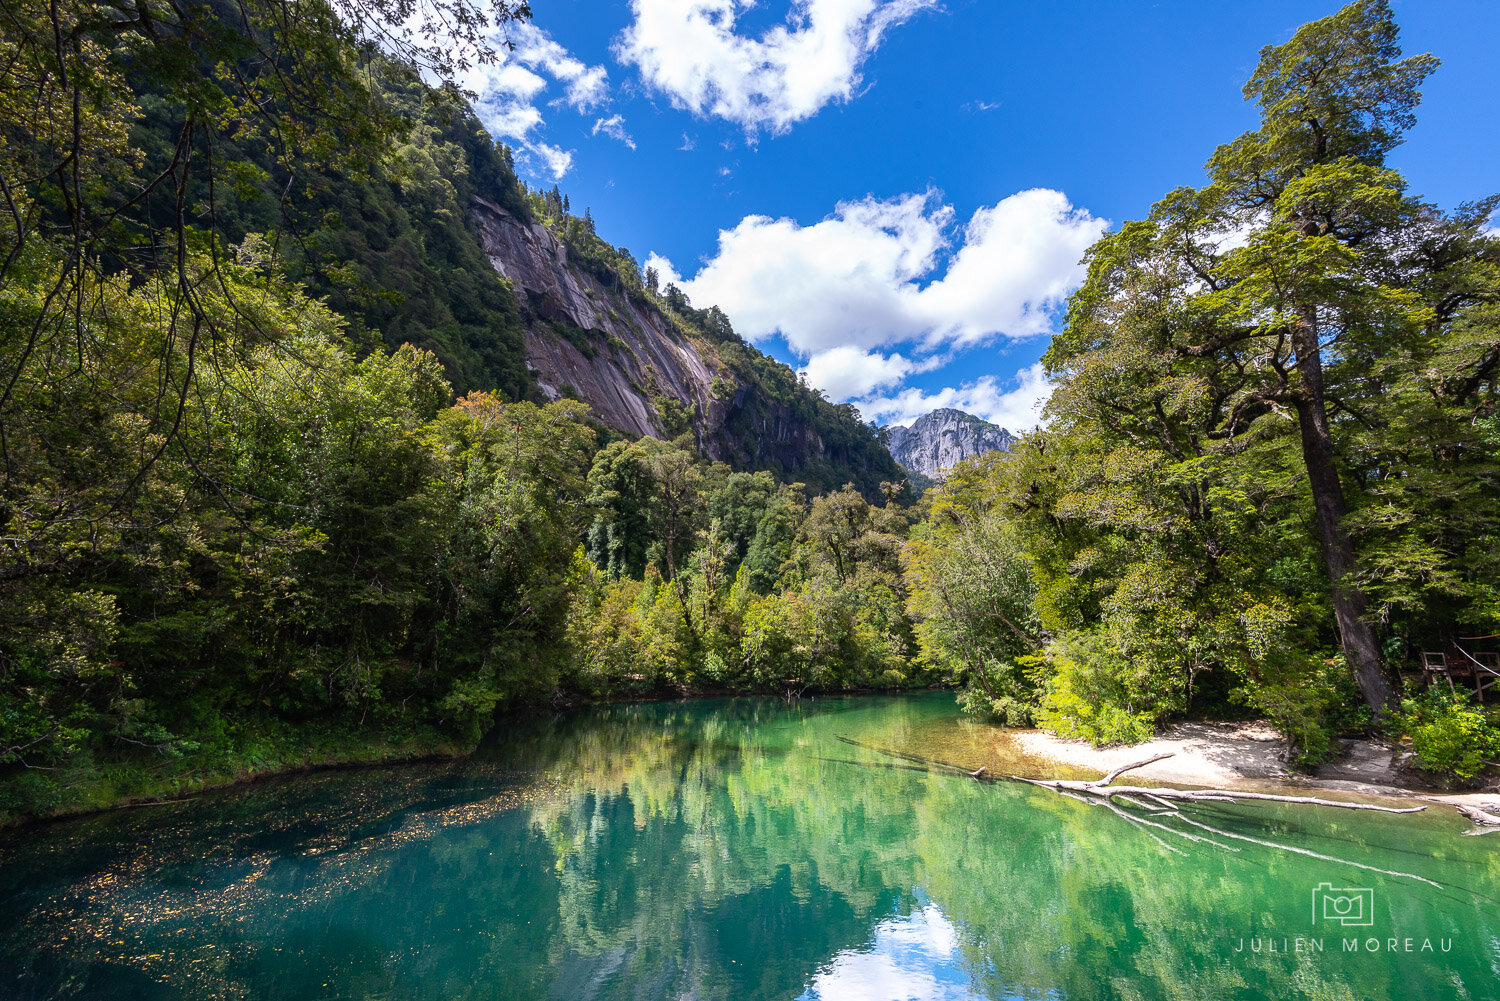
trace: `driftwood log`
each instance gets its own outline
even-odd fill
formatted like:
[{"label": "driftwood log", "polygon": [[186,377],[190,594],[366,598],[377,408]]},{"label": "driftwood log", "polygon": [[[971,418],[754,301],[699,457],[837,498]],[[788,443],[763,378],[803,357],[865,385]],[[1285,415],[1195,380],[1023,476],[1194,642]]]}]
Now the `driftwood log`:
[{"label": "driftwood log", "polygon": [[[1401,808],[1300,796],[1289,796],[1219,789],[1195,789],[1185,790],[1131,786],[1117,786],[1110,784],[1120,775],[1172,756],[1172,751],[1114,769],[1099,780],[1042,780],[1011,776],[1017,781],[1083,796],[1096,796],[1108,800],[1123,796],[1150,799],[1170,809],[1176,809],[1165,801],[1190,802],[1236,802],[1240,800],[1255,800],[1403,814],[1424,811],[1426,806]],[[1500,825],[1500,817],[1494,820]]]},{"label": "driftwood log", "polygon": [[[1119,775],[1171,756],[1170,752],[1117,768],[1098,780],[1042,780],[1011,776],[1014,780],[1048,789],[1093,806],[1103,806],[1123,819],[1140,827],[1165,850],[1182,855],[1182,850],[1165,841],[1157,832],[1233,852],[1241,850],[1216,838],[1229,839],[1354,867],[1390,876],[1410,879],[1437,887],[1440,883],[1416,874],[1386,869],[1216,827],[1195,816],[1188,816],[1179,810],[1179,804],[1252,800],[1404,814],[1425,811],[1425,806],[1398,808],[1309,797],[1289,796],[1216,789],[1178,789],[1117,785],[1111,784]],[[1115,800],[1121,801],[1136,809],[1124,809]],[[1196,830],[1185,830],[1175,824],[1186,825]]]},{"label": "driftwood log", "polygon": [[1460,804],[1456,806],[1457,811],[1476,825],[1474,829],[1464,832],[1469,835],[1482,835],[1500,832],[1500,817],[1479,808]]}]

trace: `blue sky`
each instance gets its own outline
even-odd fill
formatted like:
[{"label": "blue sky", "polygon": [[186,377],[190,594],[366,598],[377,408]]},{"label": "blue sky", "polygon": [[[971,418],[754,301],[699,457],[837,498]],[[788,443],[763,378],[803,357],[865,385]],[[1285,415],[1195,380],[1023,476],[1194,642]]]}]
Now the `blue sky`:
[{"label": "blue sky", "polygon": [[[1079,281],[1078,257],[1101,231],[1145,214],[1152,202],[1177,185],[1198,183],[1212,148],[1257,124],[1241,93],[1262,45],[1285,41],[1301,24],[1336,11],[1338,2],[995,0],[535,0],[533,23],[507,32],[516,48],[467,79],[487,127],[516,150],[519,172],[532,185],[560,185],[576,213],[591,209],[600,234],[679,283],[699,307],[719,303],[746,339],[807,373],[809,382],[881,423],[904,423],[937,406],[958,406],[1017,430],[1031,426],[1049,389],[1037,365],[1065,297]],[[1491,0],[1393,0],[1406,54],[1432,51],[1444,64],[1426,85],[1418,126],[1392,158],[1417,193],[1447,208],[1500,190],[1500,4]]]}]

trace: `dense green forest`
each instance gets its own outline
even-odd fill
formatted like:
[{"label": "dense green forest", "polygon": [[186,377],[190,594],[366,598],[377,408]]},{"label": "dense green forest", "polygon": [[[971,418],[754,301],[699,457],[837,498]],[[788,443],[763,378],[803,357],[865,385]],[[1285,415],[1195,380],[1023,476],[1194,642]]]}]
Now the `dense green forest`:
[{"label": "dense green forest", "polygon": [[720,690],[779,693],[951,684],[976,715],[1106,742],[1135,741],[1182,714],[1248,713],[1272,719],[1304,766],[1329,755],[1340,731],[1409,736],[1425,768],[1470,779],[1500,752],[1495,720],[1465,695],[1403,687],[1421,652],[1500,632],[1500,242],[1485,232],[1496,198],[1446,213],[1412,195],[1385,159],[1411,125],[1432,56],[1402,57],[1387,4],[1363,0],[1264,51],[1246,91],[1263,124],[1213,151],[1204,187],[1180,189],[1099,242],[1045,362],[1056,385],[1047,429],[962,468],[915,503],[897,478],[841,485],[834,464],[801,475],[705,459],[686,423],[673,441],[630,440],[593,422],[580,402],[539,403],[524,364],[515,295],[478,250],[467,205],[481,189],[561,232],[575,256],[698,337],[715,341],[736,378],[795,401],[832,445],[856,456],[880,447],[875,432],[742,342],[719,309],[696,309],[548,193],[527,191],[454,92],[417,83],[414,65],[441,74],[444,56],[412,46],[403,62],[374,52],[345,9],[289,0],[239,0],[192,8],[18,1],[0,19],[0,183],[0,812],[40,812],[180,789],[270,767],[468,748],[504,715],[570,699]]}]

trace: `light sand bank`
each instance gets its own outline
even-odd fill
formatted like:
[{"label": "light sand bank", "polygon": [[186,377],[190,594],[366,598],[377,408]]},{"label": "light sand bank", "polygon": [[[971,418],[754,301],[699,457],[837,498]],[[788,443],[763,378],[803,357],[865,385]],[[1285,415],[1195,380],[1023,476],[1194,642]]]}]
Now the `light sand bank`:
[{"label": "light sand bank", "polygon": [[1041,730],[1009,730],[1006,737],[1028,760],[1028,774],[1047,776],[1050,766],[1064,772],[1081,769],[1102,774],[1124,765],[1169,752],[1173,757],[1130,771],[1130,777],[1177,785],[1263,791],[1296,789],[1305,794],[1318,794],[1315,790],[1349,793],[1378,797],[1420,798],[1454,805],[1465,804],[1500,814],[1500,791],[1441,794],[1404,787],[1392,760],[1393,748],[1374,741],[1347,741],[1347,753],[1310,776],[1293,773],[1286,767],[1283,742],[1269,725],[1262,723],[1185,722],[1174,725],[1154,739],[1137,745],[1096,748],[1085,741],[1066,739]]}]

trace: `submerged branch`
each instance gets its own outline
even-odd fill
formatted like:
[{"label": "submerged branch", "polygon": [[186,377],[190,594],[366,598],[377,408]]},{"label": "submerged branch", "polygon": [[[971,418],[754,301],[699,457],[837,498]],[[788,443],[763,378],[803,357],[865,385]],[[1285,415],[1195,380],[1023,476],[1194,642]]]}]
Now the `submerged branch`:
[{"label": "submerged branch", "polygon": [[[889,756],[919,767],[923,770],[936,770],[960,773],[975,778],[983,778],[982,774],[975,773],[954,764],[912,753],[864,743],[845,736],[837,736],[836,739],[843,743],[865,750]],[[981,768],[978,773],[985,773],[985,769]]]},{"label": "submerged branch", "polygon": [[[1410,879],[1436,886],[1441,884],[1416,874],[1386,869],[1224,829],[1185,815],[1178,808],[1177,803],[1236,802],[1243,799],[1406,814],[1425,810],[1424,806],[1398,808],[1297,796],[1286,796],[1215,789],[1186,790],[1109,785],[1121,774],[1171,756],[1170,752],[1117,768],[1097,781],[1040,780],[1011,776],[1014,780],[1053,790],[1064,796],[1095,806],[1104,806],[1130,823],[1152,829],[1145,832],[1167,850],[1180,853],[1178,849],[1164,842],[1154,831],[1162,831],[1192,842],[1204,843],[1232,852],[1240,850],[1234,846],[1145,817],[1116,805],[1116,798],[1156,817],[1170,818],[1216,836],[1350,866],[1385,875]],[[1474,820],[1478,823],[1492,822],[1500,826],[1500,817],[1484,814],[1490,821]],[[1472,815],[1464,807],[1459,808],[1467,816]]]},{"label": "submerged branch", "polygon": [[1304,796],[1292,796],[1219,789],[1192,789],[1186,790],[1133,786],[1114,786],[1110,784],[1122,774],[1172,756],[1169,752],[1117,768],[1098,780],[1042,780],[1011,776],[1015,780],[1061,792],[1067,791],[1109,799],[1119,796],[1134,796],[1149,797],[1165,805],[1165,801],[1202,802],[1236,802],[1240,800],[1252,800],[1404,814],[1425,811],[1425,806],[1401,808]]}]

